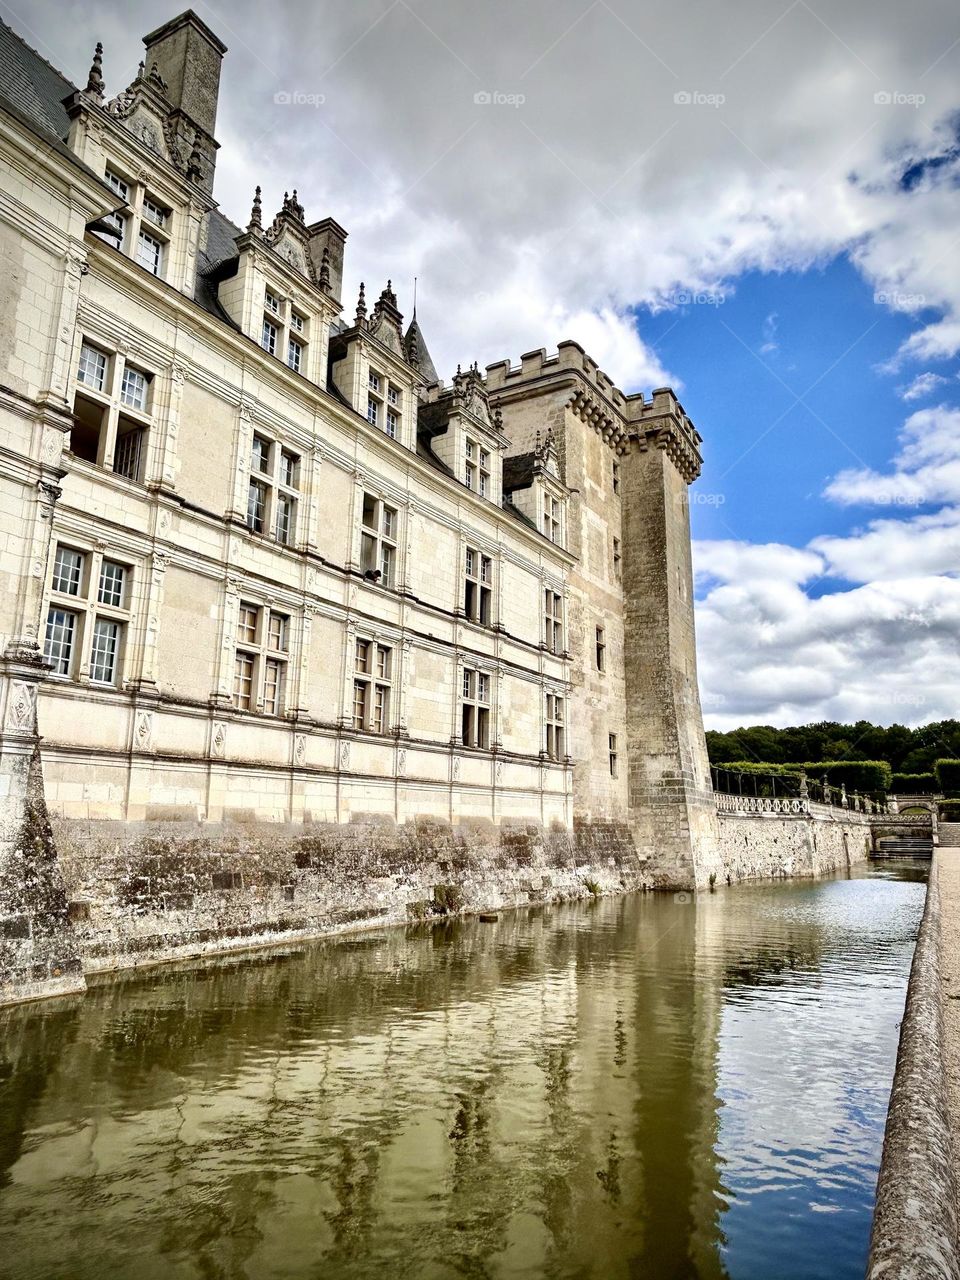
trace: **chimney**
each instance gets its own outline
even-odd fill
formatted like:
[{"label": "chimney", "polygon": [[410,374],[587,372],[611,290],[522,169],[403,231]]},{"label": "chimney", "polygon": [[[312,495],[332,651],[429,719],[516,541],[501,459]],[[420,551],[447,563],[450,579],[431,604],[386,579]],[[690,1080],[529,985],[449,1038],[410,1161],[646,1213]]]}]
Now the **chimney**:
[{"label": "chimney", "polygon": [[212,141],[215,132],[221,65],[226,46],[192,10],[187,10],[144,37],[146,49],[145,67],[148,74],[155,64],[167,87],[166,93],[173,106],[209,136]]},{"label": "chimney", "polygon": [[327,218],[308,227],[309,251],[315,278],[319,278],[324,248],[328,251],[329,293],[339,303],[342,286],[344,247],[348,233],[332,218]]}]

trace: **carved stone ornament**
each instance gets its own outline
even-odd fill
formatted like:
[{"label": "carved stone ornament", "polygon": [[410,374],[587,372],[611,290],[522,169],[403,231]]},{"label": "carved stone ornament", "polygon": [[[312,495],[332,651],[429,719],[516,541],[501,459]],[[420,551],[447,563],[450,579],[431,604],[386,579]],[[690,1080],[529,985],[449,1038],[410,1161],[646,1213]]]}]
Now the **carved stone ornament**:
[{"label": "carved stone ornament", "polygon": [[223,758],[225,749],[226,725],[222,722],[214,722],[211,743],[213,755],[218,758]]},{"label": "carved stone ornament", "polygon": [[34,732],[36,725],[36,703],[37,691],[35,685],[22,681],[11,681],[5,728],[22,732]]}]

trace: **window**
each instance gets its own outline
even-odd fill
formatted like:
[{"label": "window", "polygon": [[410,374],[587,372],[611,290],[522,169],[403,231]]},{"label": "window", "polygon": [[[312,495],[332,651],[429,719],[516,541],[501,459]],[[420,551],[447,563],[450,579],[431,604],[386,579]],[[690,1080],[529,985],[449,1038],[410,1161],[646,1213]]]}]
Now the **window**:
[{"label": "window", "polygon": [[267,495],[267,488],[262,482],[251,479],[248,490],[247,517],[247,526],[253,532],[262,534],[264,529]]},{"label": "window", "polygon": [[95,620],[91,653],[90,678],[94,683],[115,684],[121,628],[119,622],[99,617]]},{"label": "window", "polygon": [[464,668],[463,675],[461,735],[463,745],[488,750],[490,743],[490,674],[471,668]]},{"label": "window", "polygon": [[143,201],[142,210],[142,215],[144,219],[150,222],[156,227],[163,228],[169,215],[169,210],[159,204],[148,196],[145,196]]},{"label": "window", "polygon": [[252,532],[260,534],[271,532],[278,542],[289,546],[295,542],[300,460],[298,455],[255,433],[252,440],[251,453],[251,476],[248,485],[246,524]]},{"label": "window", "polygon": [[270,442],[262,437],[254,434],[251,455],[251,469],[263,474],[269,473]]},{"label": "window", "polygon": [[300,372],[302,368],[304,345],[291,336],[288,340],[288,351],[287,360],[288,366],[296,372]]},{"label": "window", "polygon": [[[56,675],[75,677],[85,669],[93,683],[115,686],[119,681],[123,641],[128,620],[130,567],[117,561],[58,544],[55,551],[51,583],[52,594],[70,597],[74,604],[68,609],[58,600],[52,600],[47,615],[45,654]],[[91,573],[87,573],[87,563],[92,559]]]},{"label": "window", "polygon": [[619,538],[613,537],[613,570],[614,580],[618,582],[621,581],[622,571],[622,565],[621,544]]},{"label": "window", "polygon": [[129,195],[129,188],[127,183],[112,171],[107,170],[105,174],[106,182],[121,199],[127,200]]},{"label": "window", "polygon": [[126,575],[126,567],[115,562],[105,559],[101,563],[100,577],[98,589],[98,602],[104,604],[119,608],[123,607]]},{"label": "window", "polygon": [[371,368],[368,374],[368,385],[371,391],[379,394],[381,387],[381,376]]},{"label": "window", "polygon": [[262,329],[261,346],[270,354],[275,356],[278,344],[279,331],[279,327],[264,317]]},{"label": "window", "polygon": [[104,391],[106,379],[107,358],[105,354],[88,343],[84,342],[81,346],[81,351],[77,377],[78,381],[93,388],[98,391]]},{"label": "window", "polygon": [[291,310],[290,325],[292,331],[301,334],[305,333],[306,322],[304,317]]},{"label": "window", "polygon": [[76,631],[77,614],[52,606],[48,611],[45,642],[45,658],[52,664],[54,673],[58,675],[67,676],[71,674]]},{"label": "window", "polygon": [[564,705],[562,696],[547,692],[546,699],[546,753],[549,758],[559,760],[563,758],[565,745],[564,738]]},{"label": "window", "polygon": [[115,473],[135,481],[142,480],[143,466],[145,459],[146,429],[122,418],[118,422],[118,429],[114,455],[113,469]]},{"label": "window", "polygon": [[264,305],[265,309],[275,315],[281,315],[281,301],[279,297],[270,290],[265,290]]},{"label": "window", "polygon": [[399,428],[399,416],[393,409],[388,409],[386,415],[385,431],[389,438],[396,439]]},{"label": "window", "polygon": [[234,683],[234,702],[239,710],[257,710],[258,695],[263,712],[270,715],[280,715],[284,712],[289,640],[289,616],[248,602],[241,602],[239,608]]},{"label": "window", "polygon": [[544,519],[543,532],[554,544],[559,544],[561,540],[561,513],[560,502],[550,494],[544,494]]},{"label": "window", "polygon": [[617,734],[610,733],[608,736],[608,743],[609,765],[610,776],[616,778],[618,775],[618,757]]},{"label": "window", "polygon": [[388,386],[387,395],[387,400],[390,405],[398,406],[400,402],[400,393],[399,389],[391,384]]},{"label": "window", "polygon": [[564,648],[563,640],[562,597],[548,587],[545,591],[545,644],[548,650],[555,654],[561,654]]},{"label": "window", "polygon": [[84,557],[82,553],[63,546],[58,545],[56,551],[52,586],[54,591],[74,596],[79,595],[83,569]]},{"label": "window", "polygon": [[618,495],[620,492],[620,464],[616,462],[612,462],[612,485],[614,494]]},{"label": "window", "polygon": [[354,728],[383,734],[389,731],[390,701],[392,678],[393,653],[391,648],[371,640],[357,638],[355,649],[355,663],[353,721]]},{"label": "window", "polygon": [[378,424],[379,406],[379,402],[371,397],[368,399],[367,414],[367,418],[370,423],[375,426]]},{"label": "window", "polygon": [[148,375],[130,365],[126,365],[123,371],[120,398],[123,403],[141,412],[145,412],[147,395]]},{"label": "window", "polygon": [[464,602],[464,613],[471,620],[485,626],[489,626],[491,621],[492,577],[492,559],[473,548],[467,547],[465,555]]},{"label": "window", "polygon": [[398,528],[398,512],[371,493],[364,492],[363,499],[361,541],[361,565],[365,577],[386,587],[393,588],[397,553],[396,543]]},{"label": "window", "polygon": [[465,482],[468,488],[476,491],[482,496],[488,496],[490,491],[490,452],[468,437],[465,442]]},{"label": "window", "polygon": [[163,249],[163,243],[141,227],[138,236],[136,258],[137,262],[155,275],[159,276],[161,272]]},{"label": "window", "polygon": [[602,626],[596,626],[596,669],[601,672],[605,671],[605,656],[606,652],[605,631]]}]

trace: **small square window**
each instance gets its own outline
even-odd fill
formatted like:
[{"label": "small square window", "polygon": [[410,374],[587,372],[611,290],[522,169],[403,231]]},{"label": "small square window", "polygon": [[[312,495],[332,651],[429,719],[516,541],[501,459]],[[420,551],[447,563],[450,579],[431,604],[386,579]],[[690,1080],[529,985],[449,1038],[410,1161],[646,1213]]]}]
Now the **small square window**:
[{"label": "small square window", "polygon": [[56,553],[52,586],[55,591],[74,596],[79,595],[84,557],[80,552],[58,545]]},{"label": "small square window", "polygon": [[107,358],[105,354],[85,341],[81,347],[77,376],[77,380],[102,392],[105,386],[106,376]]},{"label": "small square window", "polygon": [[305,330],[305,319],[300,315],[295,312],[291,312],[290,323],[291,329],[298,333],[303,333]]},{"label": "small square window", "polygon": [[121,400],[127,405],[141,412],[145,411],[146,407],[148,380],[148,375],[141,371],[128,365],[123,370],[121,389]]},{"label": "small square window", "polygon": [[128,184],[116,174],[108,169],[105,174],[105,178],[107,183],[115,193],[125,200],[128,198],[129,191]]},{"label": "small square window", "polygon": [[101,566],[100,579],[98,587],[98,602],[104,604],[119,608],[123,606],[126,574],[126,567],[110,560],[104,560]]}]

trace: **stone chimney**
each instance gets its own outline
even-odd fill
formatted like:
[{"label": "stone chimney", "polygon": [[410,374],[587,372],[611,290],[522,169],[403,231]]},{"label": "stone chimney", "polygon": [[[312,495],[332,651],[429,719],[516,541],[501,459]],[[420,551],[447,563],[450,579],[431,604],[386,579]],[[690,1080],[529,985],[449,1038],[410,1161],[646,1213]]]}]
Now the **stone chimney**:
[{"label": "stone chimney", "polygon": [[344,248],[347,233],[333,218],[327,218],[308,227],[309,249],[314,278],[319,279],[323,261],[323,250],[328,252],[327,266],[329,277],[328,292],[339,303],[341,296],[343,270]]},{"label": "stone chimney", "polygon": [[166,86],[166,95],[173,106],[212,139],[215,133],[221,65],[226,46],[192,10],[187,10],[144,37],[146,49],[145,65],[148,73],[155,67]]}]

